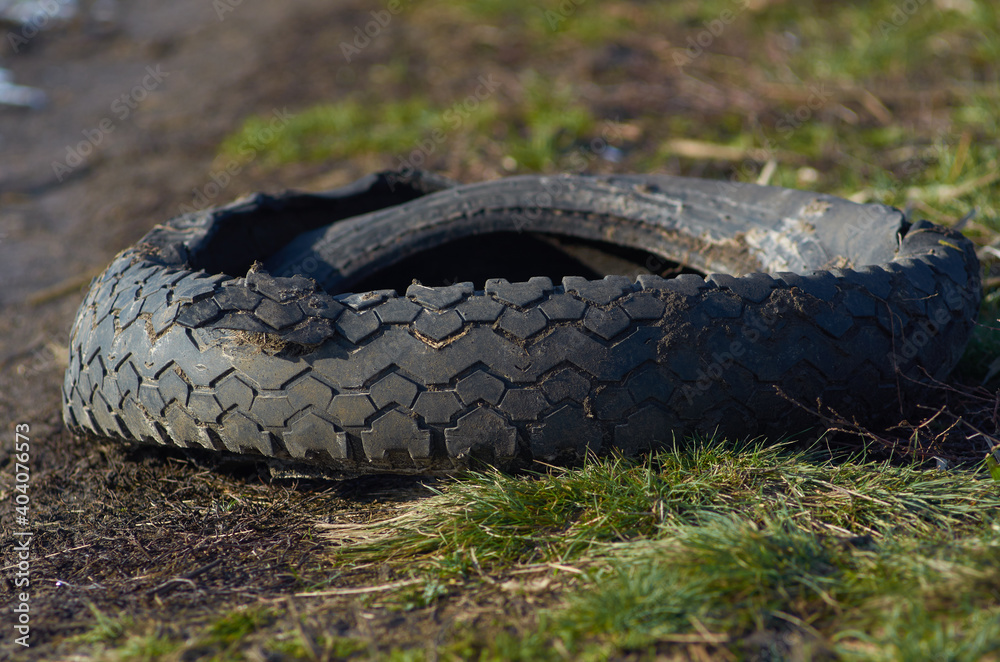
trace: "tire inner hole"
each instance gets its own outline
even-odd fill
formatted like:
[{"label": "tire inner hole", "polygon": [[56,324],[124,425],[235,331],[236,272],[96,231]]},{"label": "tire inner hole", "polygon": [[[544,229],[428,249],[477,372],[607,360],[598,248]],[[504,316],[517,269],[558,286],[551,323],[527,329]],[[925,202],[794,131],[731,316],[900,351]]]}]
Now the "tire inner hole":
[{"label": "tire inner hole", "polygon": [[535,276],[547,276],[557,285],[564,276],[580,276],[590,279],[599,279],[606,275],[622,274],[631,278],[643,274],[654,274],[667,278],[686,273],[704,275],[696,270],[645,251],[609,243],[535,233],[500,232],[461,238],[409,256],[358,281],[350,288],[354,293],[380,289],[393,289],[402,293],[415,280],[426,286],[446,286],[458,282],[471,281],[477,290],[482,290],[487,279],[504,278],[511,282],[521,282]]}]

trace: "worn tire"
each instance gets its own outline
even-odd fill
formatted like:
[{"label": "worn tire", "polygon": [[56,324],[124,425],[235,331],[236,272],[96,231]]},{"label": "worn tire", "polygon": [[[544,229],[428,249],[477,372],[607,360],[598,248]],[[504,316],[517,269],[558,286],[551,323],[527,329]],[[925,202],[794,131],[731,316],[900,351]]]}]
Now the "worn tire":
[{"label": "worn tire", "polygon": [[[863,420],[889,414],[928,377],[943,378],[957,362],[975,322],[980,296],[979,266],[971,243],[958,233],[924,222],[910,224],[893,208],[778,188],[662,176],[522,177],[464,186],[420,174],[383,173],[325,195],[257,196],[217,209],[178,217],[152,230],[94,281],[74,323],[63,395],[65,422],[75,431],[151,443],[198,447],[307,462],[344,472],[442,473],[466,467],[474,457],[507,469],[537,460],[572,461],[589,452],[633,454],[691,433],[788,435],[817,423],[784,395],[812,406],[817,401]],[[494,278],[479,292],[470,283],[346,294],[353,284],[419,251],[467,236],[503,231],[542,232],[637,247],[712,275],[608,277],[602,280],[533,278],[517,284]]]}]

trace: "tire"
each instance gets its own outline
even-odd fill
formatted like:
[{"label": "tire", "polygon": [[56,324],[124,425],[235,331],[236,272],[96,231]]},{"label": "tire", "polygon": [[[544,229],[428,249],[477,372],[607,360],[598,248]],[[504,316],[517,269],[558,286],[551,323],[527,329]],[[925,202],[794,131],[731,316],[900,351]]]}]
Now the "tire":
[{"label": "tire", "polygon": [[[944,378],[957,362],[975,322],[980,299],[980,270],[972,244],[959,233],[924,222],[910,224],[897,209],[786,189],[662,176],[530,176],[464,186],[419,173],[383,173],[324,195],[257,196],[216,210],[178,217],[154,229],[95,280],[74,322],[64,390],[63,417],[73,431],[132,441],[203,448],[303,462],[346,473],[451,473],[480,460],[507,470],[535,461],[576,462],[587,453],[632,455],[690,434],[789,436],[816,426],[817,420],[790,400],[828,406],[863,421],[898,413],[903,399],[918,397],[922,381]],[[467,237],[503,231],[543,233],[636,247],[710,274],[706,277],[609,276],[597,281],[567,275],[559,285],[542,276],[515,283],[491,278],[482,291],[465,282],[443,287],[410,286],[402,297],[391,289],[347,294],[353,285],[427,249]]]}]

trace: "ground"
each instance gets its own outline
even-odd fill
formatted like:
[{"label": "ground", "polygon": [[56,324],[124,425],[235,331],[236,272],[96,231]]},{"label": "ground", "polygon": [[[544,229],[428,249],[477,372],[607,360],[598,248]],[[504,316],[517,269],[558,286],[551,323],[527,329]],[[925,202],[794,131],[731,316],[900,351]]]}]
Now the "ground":
[{"label": "ground", "polygon": [[[390,518],[452,483],[385,477],[331,483],[272,478],[264,466],[221,463],[209,454],[124,447],[112,441],[75,438],[62,426],[59,395],[69,328],[89,280],[154,224],[193,207],[222,203],[256,190],[323,190],[375,170],[413,163],[467,182],[523,172],[655,172],[767,182],[892,203],[936,222],[953,224],[978,209],[964,229],[984,247],[995,240],[998,225],[998,18],[987,1],[877,2],[862,8],[762,0],[649,4],[636,2],[319,2],[121,0],[111,22],[85,16],[37,34],[4,24],[0,60],[19,83],[45,89],[50,103],[42,109],[0,107],[0,414],[6,436],[0,449],[0,530],[4,544],[2,602],[11,605],[18,594],[13,532],[31,529],[30,649],[13,644],[11,612],[3,616],[0,651],[26,659],[117,656],[129,659],[389,656],[433,657],[446,644],[455,658],[492,649],[483,641],[534,632],[541,613],[560,604],[576,575],[498,563],[468,592],[413,578],[404,564],[344,561],[340,549],[370,534],[361,524]],[[661,638],[645,649],[616,644],[601,651],[612,657],[729,654],[752,657],[795,647],[787,641],[718,648],[715,636]],[[30,441],[30,519],[26,527],[15,520],[15,429],[25,423]],[[985,377],[1000,345],[982,330],[959,371],[965,383]],[[983,249],[988,313],[996,310],[994,249]],[[956,452],[960,458],[981,457],[990,444],[985,436]],[[329,524],[350,525],[344,537],[330,536]]]}]

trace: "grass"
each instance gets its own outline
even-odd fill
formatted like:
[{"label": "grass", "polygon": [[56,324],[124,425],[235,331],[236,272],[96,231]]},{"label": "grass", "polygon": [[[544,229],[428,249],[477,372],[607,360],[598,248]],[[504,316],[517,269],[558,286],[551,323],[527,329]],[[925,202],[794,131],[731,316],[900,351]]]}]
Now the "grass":
[{"label": "grass", "polygon": [[676,527],[697,526],[709,519],[742,511],[759,523],[781,518],[796,522],[797,527],[813,534],[852,537],[901,533],[926,536],[960,532],[983,523],[984,508],[1000,507],[1000,491],[991,482],[890,463],[853,460],[836,462],[821,453],[787,452],[780,446],[761,442],[734,444],[705,441],[663,452],[641,464],[625,459],[592,462],[583,468],[527,479],[491,472],[463,478],[461,485],[425,502],[393,523],[391,543],[381,539],[373,546],[356,545],[344,554],[364,563],[384,555],[393,560],[434,552],[448,560],[474,551],[482,568],[530,563],[569,562],[620,541],[660,537]]},{"label": "grass", "polygon": [[532,71],[527,71],[518,88],[519,100],[512,104],[502,104],[496,97],[505,93],[502,83],[487,87],[481,82],[474,85],[469,95],[448,105],[436,104],[422,97],[411,97],[397,101],[366,103],[352,99],[305,109],[269,134],[269,117],[252,117],[220,146],[219,161],[238,160],[248,145],[257,146],[255,152],[264,167],[279,167],[286,164],[348,159],[376,155],[395,155],[387,167],[427,167],[427,163],[438,162],[456,145],[462,145],[483,157],[487,156],[487,145],[505,145],[501,157],[510,169],[549,170],[571,165],[563,156],[571,154],[574,147],[599,136],[595,119],[587,109],[574,103],[574,89],[567,85],[555,87]]},{"label": "grass", "polygon": [[[480,659],[601,659],[606,655],[676,646],[707,646],[738,657],[754,654],[759,643],[785,655],[834,654],[849,659],[987,659],[1000,653],[1000,569],[1000,486],[986,474],[951,473],[870,461],[861,456],[834,461],[823,453],[708,440],[658,453],[644,462],[617,459],[591,462],[583,468],[520,478],[491,473],[469,476],[384,525],[372,525],[378,542],[346,548],[340,556],[343,563],[388,563],[407,568],[437,595],[475,591],[484,576],[516,576],[525,570],[556,577],[562,604],[542,612],[534,630],[479,643]],[[392,599],[408,600],[419,588]]]}]

